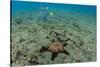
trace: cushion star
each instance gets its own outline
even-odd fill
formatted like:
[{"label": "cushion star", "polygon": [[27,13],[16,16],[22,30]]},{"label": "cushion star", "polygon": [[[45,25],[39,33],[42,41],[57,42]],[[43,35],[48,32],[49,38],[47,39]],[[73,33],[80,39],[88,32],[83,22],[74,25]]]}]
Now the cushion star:
[{"label": "cushion star", "polygon": [[62,43],[58,42],[54,42],[48,45],[50,46],[47,47],[42,47],[40,50],[40,52],[42,52],[46,51],[51,52],[52,55],[51,60],[54,60],[57,56],[59,53],[63,53],[67,55],[69,55],[69,53],[64,49],[64,45]]}]

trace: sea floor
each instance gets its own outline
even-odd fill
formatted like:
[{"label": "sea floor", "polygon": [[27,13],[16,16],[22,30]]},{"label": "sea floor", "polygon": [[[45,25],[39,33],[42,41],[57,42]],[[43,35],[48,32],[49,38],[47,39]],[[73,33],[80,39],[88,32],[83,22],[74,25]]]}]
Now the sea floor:
[{"label": "sea floor", "polygon": [[[19,65],[23,66],[30,65],[36,65],[53,64],[70,63],[88,62],[91,62],[96,61],[96,20],[95,16],[90,15],[86,14],[74,13],[70,13],[58,11],[49,11],[45,12],[43,11],[39,12],[37,11],[31,12],[23,11],[21,12],[16,12],[16,14],[12,14],[11,29],[11,63],[14,65]],[[64,53],[59,53],[55,59],[53,60],[51,60],[51,52],[40,52],[40,49],[44,46],[48,46],[49,44],[55,42],[53,41],[57,41],[61,43],[67,43],[67,45],[63,48],[71,55],[62,54]],[[71,40],[66,40],[69,39]]]}]

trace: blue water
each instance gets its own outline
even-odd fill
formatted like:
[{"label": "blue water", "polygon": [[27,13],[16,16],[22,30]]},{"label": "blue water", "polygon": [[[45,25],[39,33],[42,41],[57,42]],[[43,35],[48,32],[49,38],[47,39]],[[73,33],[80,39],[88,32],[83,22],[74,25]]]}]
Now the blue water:
[{"label": "blue water", "polygon": [[20,11],[34,11],[34,9],[37,10],[42,7],[47,7],[51,10],[54,10],[52,9],[57,10],[62,10],[68,12],[66,11],[71,12],[75,12],[85,14],[83,13],[88,14],[90,14],[94,16],[96,16],[96,6],[90,5],[82,5],[68,4],[64,4],[50,3],[36,2],[32,2],[18,1],[11,1],[12,5],[11,3],[12,14],[13,13]]}]

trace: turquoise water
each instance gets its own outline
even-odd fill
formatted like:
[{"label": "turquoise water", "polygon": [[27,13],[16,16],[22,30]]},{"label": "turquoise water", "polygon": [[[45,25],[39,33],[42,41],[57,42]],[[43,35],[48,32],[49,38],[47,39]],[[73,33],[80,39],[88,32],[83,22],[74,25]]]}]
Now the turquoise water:
[{"label": "turquoise water", "polygon": [[17,1],[12,1],[12,12],[21,11],[34,11],[34,8],[38,10],[38,8],[43,7],[48,7],[50,10],[55,9],[53,10],[57,9],[55,10],[61,10],[71,12],[76,12],[89,14],[94,15],[96,15],[96,6],[90,5],[81,5],[67,4],[61,4],[53,3],[49,3],[35,2],[31,2]]},{"label": "turquoise water", "polygon": [[[12,16],[15,15],[20,17],[20,16],[25,19],[25,17],[34,17],[38,20],[39,19],[43,19],[45,21],[47,16],[48,16],[49,13],[52,13],[56,15],[57,14],[58,16],[57,17],[61,15],[63,19],[63,16],[69,17],[73,17],[78,19],[80,24],[83,24],[88,27],[92,27],[96,28],[96,6],[92,5],[81,5],[75,4],[77,5],[73,4],[65,4],[51,3],[37,2],[30,2],[26,1],[28,2],[22,1],[11,1],[11,8]],[[60,19],[60,18],[61,17],[57,18]],[[52,18],[54,19],[53,16]],[[28,18],[27,20],[29,20]],[[25,14],[26,13],[28,14]]]}]

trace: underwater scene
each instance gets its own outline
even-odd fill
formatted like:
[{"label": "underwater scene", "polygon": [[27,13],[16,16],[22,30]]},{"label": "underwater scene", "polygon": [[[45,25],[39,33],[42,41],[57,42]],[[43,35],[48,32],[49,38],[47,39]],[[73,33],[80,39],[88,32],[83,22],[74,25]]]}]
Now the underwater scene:
[{"label": "underwater scene", "polygon": [[87,5],[69,4],[55,3],[37,2],[18,1],[11,1],[11,44],[10,48],[11,56],[11,65],[15,66],[17,65],[22,66],[41,65],[54,64],[71,63],[90,62],[95,62],[96,60],[96,6],[91,5]]}]

